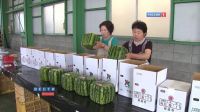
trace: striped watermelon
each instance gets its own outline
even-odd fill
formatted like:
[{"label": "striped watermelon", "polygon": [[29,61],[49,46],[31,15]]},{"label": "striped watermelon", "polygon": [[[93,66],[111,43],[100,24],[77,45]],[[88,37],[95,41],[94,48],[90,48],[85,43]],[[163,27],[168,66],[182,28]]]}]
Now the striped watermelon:
[{"label": "striped watermelon", "polygon": [[90,86],[90,99],[95,102],[102,105],[105,104],[112,102],[114,98],[115,94],[115,87],[112,83],[100,81],[99,81],[92,83]]},{"label": "striped watermelon", "polygon": [[40,77],[40,81],[49,81],[49,75],[48,77],[49,73],[49,70],[53,68],[46,66],[45,67],[41,67],[39,71]]},{"label": "striped watermelon", "polygon": [[49,72],[49,79],[51,84],[56,85],[61,85],[61,77],[64,72],[64,70],[59,68],[53,68],[55,69],[51,69]]},{"label": "striped watermelon", "polygon": [[89,34],[84,34],[84,37],[83,35],[81,43],[83,47],[87,49],[91,49],[92,50],[97,41],[100,41],[100,37],[96,35],[93,33],[87,33]]},{"label": "striped watermelon", "polygon": [[76,77],[74,81],[74,89],[76,93],[82,96],[89,96],[90,84],[95,81],[95,77],[89,76],[78,76],[80,77]]},{"label": "striped watermelon", "polygon": [[111,46],[109,49],[108,54],[108,58],[113,59],[122,59],[127,58],[125,56],[128,52],[128,51],[125,47],[121,46],[117,45],[119,46]]},{"label": "striped watermelon", "polygon": [[79,77],[77,76],[79,75],[73,72],[68,72],[70,73],[64,73],[62,76],[61,82],[62,88],[68,91],[73,91],[74,89],[74,83],[75,77]]}]

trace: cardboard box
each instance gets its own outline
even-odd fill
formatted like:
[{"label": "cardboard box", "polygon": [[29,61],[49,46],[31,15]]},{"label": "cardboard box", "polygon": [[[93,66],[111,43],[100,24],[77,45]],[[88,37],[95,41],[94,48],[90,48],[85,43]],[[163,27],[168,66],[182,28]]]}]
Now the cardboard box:
[{"label": "cardboard box", "polygon": [[179,81],[173,80],[169,80],[169,79],[165,81],[159,86],[158,91],[157,107],[157,111],[160,112],[185,112],[188,104],[188,99],[189,97],[191,84],[186,82]]},{"label": "cardboard box", "polygon": [[103,62],[102,58],[95,56],[91,56],[93,57],[85,57],[85,69],[86,75],[90,76],[94,76],[95,78],[100,80],[101,79],[101,75]]},{"label": "cardboard box", "polygon": [[73,57],[73,71],[79,74],[85,74],[85,57],[95,56],[92,54],[82,53],[84,54],[74,54]]},{"label": "cardboard box", "polygon": [[140,66],[135,68],[133,72],[133,83],[134,81],[133,88],[132,105],[134,105],[138,107],[140,107],[147,110],[154,111],[155,111],[156,106],[157,90],[158,85],[162,83],[162,82],[166,80],[167,74],[167,68],[159,67],[160,66],[148,65],[142,65]]},{"label": "cardboard box", "polygon": [[46,66],[45,59],[45,51],[38,49],[32,49],[32,63],[31,67],[36,69],[40,69],[42,66]]},{"label": "cardboard box", "polygon": [[193,75],[192,88],[190,98],[189,107],[188,112],[200,112],[200,73],[194,73]]},{"label": "cardboard box", "polygon": [[45,51],[45,60],[46,66],[56,66],[56,64],[54,63],[56,63],[55,59],[54,52],[49,51]]},{"label": "cardboard box", "polygon": [[24,47],[20,47],[20,52],[21,60],[21,64],[26,66],[31,67],[32,63],[31,65],[32,62],[31,60],[32,58],[32,50],[29,48]]},{"label": "cardboard box", "polygon": [[75,53],[70,53],[60,52],[56,52],[55,54],[54,52],[55,60],[55,64],[56,66],[67,70],[68,71],[72,71],[73,69],[73,54]]},{"label": "cardboard box", "polygon": [[103,58],[103,62],[102,75],[102,80],[107,81],[114,84],[115,86],[115,91],[118,92],[118,85],[119,81],[118,66],[120,61],[124,61],[123,60],[119,60],[113,59]]},{"label": "cardboard box", "polygon": [[119,89],[118,94],[123,95],[121,96],[125,96],[131,98],[132,98],[133,86],[133,72],[134,68],[140,66],[138,65],[146,64],[146,62],[145,61],[131,60],[127,60],[125,61],[121,61],[119,64]]}]

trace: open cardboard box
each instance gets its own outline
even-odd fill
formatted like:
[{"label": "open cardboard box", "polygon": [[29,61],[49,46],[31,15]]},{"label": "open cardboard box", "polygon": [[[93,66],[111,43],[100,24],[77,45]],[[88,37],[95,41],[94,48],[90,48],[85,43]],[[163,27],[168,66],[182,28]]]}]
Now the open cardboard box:
[{"label": "open cardboard box", "polygon": [[121,96],[125,96],[131,98],[132,98],[133,90],[133,74],[134,68],[144,64],[146,64],[146,62],[145,61],[135,60],[131,60],[130,59],[123,61],[119,62],[119,89],[118,94],[123,95]]},{"label": "open cardboard box", "polygon": [[133,88],[132,105],[133,105],[146,109],[146,110],[155,111],[156,107],[157,89],[158,85],[159,85],[164,81],[166,80],[167,74],[167,68],[159,67],[161,66],[149,65],[143,65],[136,67],[133,72]]},{"label": "open cardboard box", "polygon": [[200,110],[200,73],[195,72],[193,75],[192,88],[190,97],[189,108],[188,112],[199,112]]},{"label": "open cardboard box", "polygon": [[171,111],[178,112],[185,112],[187,110],[188,100],[190,92],[191,85],[190,83],[174,80],[170,80],[168,79],[161,84],[158,89],[158,93],[157,110],[159,112],[167,112]]}]

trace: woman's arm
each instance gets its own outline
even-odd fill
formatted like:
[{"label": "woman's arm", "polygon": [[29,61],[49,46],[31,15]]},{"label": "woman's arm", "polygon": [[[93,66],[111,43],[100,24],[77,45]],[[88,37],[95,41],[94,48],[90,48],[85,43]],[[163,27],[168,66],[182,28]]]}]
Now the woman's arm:
[{"label": "woman's arm", "polygon": [[134,53],[130,53],[126,54],[126,58],[131,59],[137,59],[146,60],[150,58],[151,54],[151,49],[145,49],[145,52],[144,53],[136,54]]}]

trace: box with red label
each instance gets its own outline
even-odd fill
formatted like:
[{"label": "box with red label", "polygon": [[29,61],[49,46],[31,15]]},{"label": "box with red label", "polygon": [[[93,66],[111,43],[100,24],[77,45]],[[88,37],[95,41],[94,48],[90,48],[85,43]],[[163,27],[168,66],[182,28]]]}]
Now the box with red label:
[{"label": "box with red label", "polygon": [[134,68],[140,66],[138,65],[146,64],[146,62],[145,61],[133,60],[124,60],[126,61],[121,61],[119,64],[119,87],[118,94],[123,95],[121,96],[125,96],[131,98],[132,98],[133,84],[133,72]]},{"label": "box with red label", "polygon": [[186,82],[179,81],[173,80],[168,79],[159,86],[158,91],[157,107],[157,111],[160,112],[185,112],[188,104],[188,100],[190,92],[191,84]]},{"label": "box with red label", "polygon": [[162,83],[162,82],[166,80],[167,74],[167,68],[162,67],[158,66],[150,65],[142,65],[140,66],[135,68],[133,72],[133,90],[132,101],[132,105],[134,105],[138,107],[140,107],[147,110],[154,111],[155,111],[156,106],[157,90],[158,85]]},{"label": "box with red label", "polygon": [[188,112],[200,112],[200,73],[194,73],[193,75],[192,88],[190,97],[189,108]]}]

